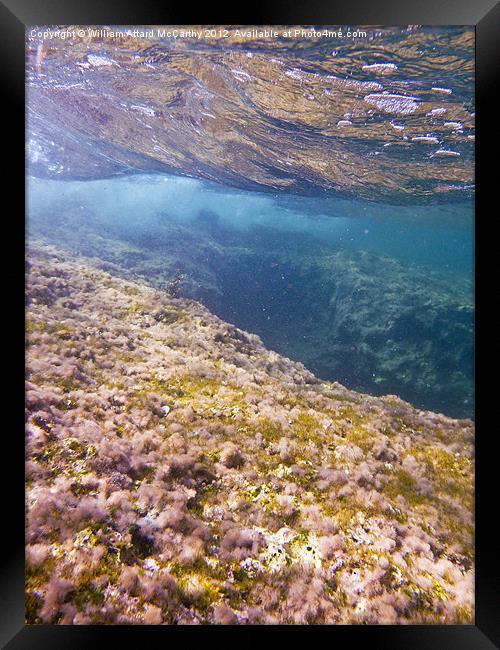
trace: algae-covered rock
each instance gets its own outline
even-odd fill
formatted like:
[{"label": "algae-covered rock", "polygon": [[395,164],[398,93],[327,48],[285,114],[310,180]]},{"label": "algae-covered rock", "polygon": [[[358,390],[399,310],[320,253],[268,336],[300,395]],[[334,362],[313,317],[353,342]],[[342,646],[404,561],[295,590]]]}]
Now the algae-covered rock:
[{"label": "algae-covered rock", "polygon": [[[29,246],[26,423],[27,534],[26,619],[28,623],[92,624],[427,623],[472,623],[474,615],[473,568],[473,423],[414,408],[395,396],[375,397],[351,391],[339,384],[320,381],[302,365],[265,348],[258,336],[228,325],[197,302],[104,272],[94,262],[33,241]],[[180,319],[156,319],[153,315],[161,311],[183,313]],[[54,287],[54,278],[64,278],[64,291]],[[161,410],[168,403],[168,418]]]}]

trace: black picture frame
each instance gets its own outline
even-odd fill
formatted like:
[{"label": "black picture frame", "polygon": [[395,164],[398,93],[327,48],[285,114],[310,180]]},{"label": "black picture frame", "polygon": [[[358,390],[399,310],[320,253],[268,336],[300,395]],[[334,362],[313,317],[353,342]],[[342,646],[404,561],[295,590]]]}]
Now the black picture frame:
[{"label": "black picture frame", "polygon": [[[5,368],[10,394],[4,397],[3,469],[13,466],[11,479],[4,470],[3,531],[5,546],[0,577],[0,643],[9,650],[45,648],[62,649],[117,647],[119,643],[151,644],[153,648],[182,640],[185,644],[237,643],[248,647],[276,633],[276,643],[286,643],[282,635],[293,634],[291,641],[317,643],[319,634],[326,634],[327,643],[337,647],[402,648],[424,648],[485,650],[500,647],[500,612],[498,538],[493,528],[498,517],[495,497],[498,493],[495,414],[497,382],[494,378],[498,348],[490,309],[494,300],[496,248],[495,199],[493,195],[499,167],[495,165],[498,110],[493,100],[500,59],[500,5],[492,0],[465,1],[439,0],[399,1],[350,0],[346,2],[315,2],[277,1],[256,7],[242,6],[222,14],[209,2],[201,8],[179,6],[173,3],[161,6],[152,0],[110,0],[106,2],[69,0],[3,0],[0,4],[0,46],[3,99],[10,109],[4,122],[2,145],[6,167],[4,199],[10,194],[19,210],[24,210],[24,50],[26,26],[82,24],[219,24],[462,25],[476,25],[476,306],[476,374],[478,386],[476,404],[476,625],[456,626],[290,626],[208,627],[99,626],[24,626],[24,462],[23,418],[24,396],[24,334],[21,329],[24,316],[23,288],[24,284],[24,232],[17,214],[4,206],[4,262],[9,252],[4,296],[10,333],[3,341],[14,355]],[[486,380],[489,370],[494,380]]]}]

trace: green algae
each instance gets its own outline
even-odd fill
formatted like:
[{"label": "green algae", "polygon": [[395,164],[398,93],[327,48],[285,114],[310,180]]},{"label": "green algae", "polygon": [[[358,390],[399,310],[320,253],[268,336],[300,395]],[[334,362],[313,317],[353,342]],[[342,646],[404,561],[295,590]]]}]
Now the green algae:
[{"label": "green algae", "polygon": [[71,377],[63,377],[55,380],[53,384],[62,389],[64,393],[70,393],[81,388],[82,386],[82,382]]},{"label": "green algae", "polygon": [[38,616],[43,605],[43,598],[41,594],[50,577],[55,565],[54,558],[48,557],[41,566],[34,566],[27,562],[25,566],[25,620],[27,624],[36,624],[43,623]]},{"label": "green algae", "polygon": [[120,288],[120,289],[123,294],[130,296],[136,296],[140,294],[140,290],[139,288],[132,285],[125,285]]},{"label": "green algae", "polygon": [[37,624],[43,623],[39,616],[40,611],[43,605],[43,599],[41,595],[38,595],[32,591],[30,591],[25,593],[25,620],[26,624],[30,625]]},{"label": "green algae", "polygon": [[130,435],[127,429],[124,425],[115,425],[113,430],[117,437],[120,438]]},{"label": "green algae", "polygon": [[283,434],[283,430],[281,424],[267,417],[260,417],[257,422],[254,428],[256,432],[260,433],[264,439],[268,442],[277,442],[281,438]]},{"label": "green algae", "polygon": [[92,583],[88,582],[79,585],[75,591],[71,592],[68,596],[80,611],[84,610],[86,605],[89,604],[99,606],[105,601],[105,595],[103,590],[95,586]]},{"label": "green algae", "polygon": [[306,412],[302,412],[295,420],[292,426],[293,433],[302,439],[310,440],[314,440],[315,436],[320,428],[320,423],[315,417]]},{"label": "green algae", "polygon": [[360,448],[365,452],[367,452],[372,449],[373,445],[373,436],[365,429],[359,427],[357,428],[353,428],[348,431],[345,437],[347,441],[355,445]]},{"label": "green algae", "polygon": [[392,499],[402,496],[408,503],[412,507],[429,504],[429,498],[419,493],[416,480],[409,473],[402,469],[397,469],[390,477],[383,489],[385,495]]},{"label": "green algae", "polygon": [[70,486],[71,491],[74,496],[79,497],[87,495],[93,492],[95,490],[91,487],[77,482],[73,482]]}]

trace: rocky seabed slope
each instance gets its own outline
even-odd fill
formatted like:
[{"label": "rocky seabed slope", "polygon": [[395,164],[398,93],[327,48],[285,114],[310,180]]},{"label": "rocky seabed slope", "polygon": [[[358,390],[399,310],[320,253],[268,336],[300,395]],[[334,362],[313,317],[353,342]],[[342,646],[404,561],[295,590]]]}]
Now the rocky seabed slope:
[{"label": "rocky seabed slope", "polygon": [[58,249],[34,242],[28,251],[27,366],[26,408],[27,590],[26,620],[30,623],[91,624],[138,624],[472,623],[473,617],[473,423],[418,410],[394,396],[370,397],[317,379],[301,365],[264,348],[259,338],[223,322],[198,303],[113,276],[83,258],[72,258]]}]

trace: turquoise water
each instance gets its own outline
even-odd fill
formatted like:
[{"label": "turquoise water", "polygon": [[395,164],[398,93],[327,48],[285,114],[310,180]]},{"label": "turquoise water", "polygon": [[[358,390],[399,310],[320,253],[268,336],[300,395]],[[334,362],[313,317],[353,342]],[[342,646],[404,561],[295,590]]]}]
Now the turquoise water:
[{"label": "turquoise water", "polygon": [[474,205],[472,200],[446,206],[397,206],[342,199],[316,200],[299,197],[273,196],[236,190],[192,179],[168,176],[141,176],[87,182],[69,181],[65,182],[42,180],[30,177],[28,183],[30,213],[35,221],[39,215],[58,205],[60,210],[67,210],[69,206],[87,208],[98,215],[103,224],[136,225],[139,229],[156,220],[159,214],[166,213],[173,222],[187,223],[201,210],[212,210],[226,225],[244,230],[256,225],[269,226],[288,232],[305,232],[328,244],[350,250],[367,250],[389,255],[404,263],[410,263],[444,272],[449,271],[472,279],[474,264]]},{"label": "turquoise water", "polygon": [[148,175],[91,181],[53,181],[30,178],[28,184],[28,235],[116,266],[124,276],[141,278],[163,289],[173,277],[181,277],[183,295],[200,300],[225,320],[259,334],[267,346],[306,365],[323,379],[339,381],[352,388],[374,394],[397,394],[420,408],[436,410],[454,416],[473,417],[473,204],[469,202],[442,206],[396,206],[343,199],[316,199],[242,191],[198,180],[162,175]]}]

